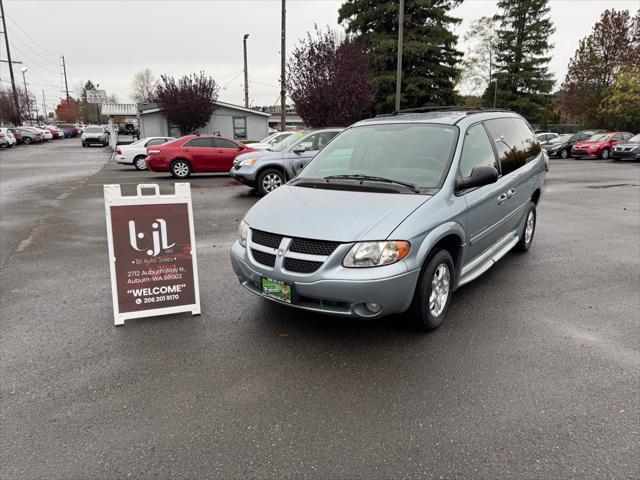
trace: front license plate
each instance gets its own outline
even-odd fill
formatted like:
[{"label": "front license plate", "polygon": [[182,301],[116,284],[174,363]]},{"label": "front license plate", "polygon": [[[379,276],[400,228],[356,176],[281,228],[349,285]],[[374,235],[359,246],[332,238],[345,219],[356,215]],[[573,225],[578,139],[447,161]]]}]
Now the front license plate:
[{"label": "front license plate", "polygon": [[267,296],[287,303],[291,303],[292,299],[292,285],[283,282],[263,277],[262,276],[261,281],[262,293]]}]

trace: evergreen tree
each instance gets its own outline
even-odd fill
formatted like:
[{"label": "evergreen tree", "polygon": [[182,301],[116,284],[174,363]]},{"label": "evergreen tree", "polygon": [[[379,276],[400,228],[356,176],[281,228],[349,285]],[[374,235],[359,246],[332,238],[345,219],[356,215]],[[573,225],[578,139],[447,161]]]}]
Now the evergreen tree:
[{"label": "evergreen tree", "polygon": [[[549,0],[499,0],[498,5],[500,12],[494,18],[498,25],[498,42],[496,50],[496,70],[495,78],[498,84],[497,106],[512,109],[523,115],[532,123],[542,120],[549,107],[549,95],[555,83],[552,74],[547,70],[550,57],[548,53],[552,47],[548,40],[555,29],[549,17]],[[485,91],[486,98],[492,100],[494,92],[492,86]]]},{"label": "evergreen tree", "polygon": [[[432,105],[450,105],[456,102],[455,81],[459,74],[456,64],[462,55],[456,48],[457,36],[449,29],[461,20],[450,16],[450,11],[463,0],[406,0],[405,5],[401,108],[408,108]],[[358,35],[366,44],[372,56],[372,82],[375,90],[374,113],[390,113],[395,105],[399,2],[395,0],[347,0],[339,9],[339,22],[346,22],[347,32]]]}]

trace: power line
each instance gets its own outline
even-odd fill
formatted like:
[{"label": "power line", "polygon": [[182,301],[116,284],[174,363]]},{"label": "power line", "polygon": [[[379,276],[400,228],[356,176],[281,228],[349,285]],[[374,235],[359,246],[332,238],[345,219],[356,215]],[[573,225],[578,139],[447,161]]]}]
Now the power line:
[{"label": "power line", "polygon": [[53,56],[58,57],[58,55],[53,53],[49,51],[43,46],[32,38],[29,34],[20,27],[13,19],[8,16],[5,17],[28,38],[37,46],[46,52]]},{"label": "power line", "polygon": [[36,61],[20,48],[16,45],[15,41],[12,41],[12,47],[22,54],[25,57],[31,62],[39,67],[44,70],[55,75],[58,75],[58,72],[55,72],[47,67],[46,67],[42,65],[38,62]]},{"label": "power line", "polygon": [[14,41],[19,40],[23,46],[24,46],[30,50],[43,60],[49,63],[57,66],[58,65],[57,61],[53,61],[41,54],[39,51],[32,47],[19,36],[21,35],[14,35],[13,40]]}]

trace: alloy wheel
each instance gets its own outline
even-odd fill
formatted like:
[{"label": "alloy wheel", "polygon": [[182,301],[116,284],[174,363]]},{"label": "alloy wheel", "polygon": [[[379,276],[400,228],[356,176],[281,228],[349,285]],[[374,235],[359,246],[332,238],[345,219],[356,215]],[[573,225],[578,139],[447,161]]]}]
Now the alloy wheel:
[{"label": "alloy wheel", "polygon": [[432,278],[431,289],[431,293],[429,299],[429,309],[432,316],[437,317],[442,313],[446,305],[450,292],[450,280],[451,278],[448,266],[444,263],[441,263],[435,270]]},{"label": "alloy wheel", "polygon": [[529,211],[526,222],[525,231],[525,243],[528,245],[531,241],[533,236],[535,225],[535,215],[533,211]]},{"label": "alloy wheel", "polygon": [[568,151],[565,149],[561,151],[561,157],[562,159],[566,159],[568,156]]},{"label": "alloy wheel", "polygon": [[270,192],[283,185],[282,178],[278,174],[272,173],[268,173],[270,174],[265,175],[262,181],[262,185],[265,191]]},{"label": "alloy wheel", "polygon": [[146,160],[144,157],[140,157],[135,160],[135,167],[140,170],[145,170],[147,169]]},{"label": "alloy wheel", "polygon": [[602,153],[602,158],[606,160],[607,159],[609,158],[609,151],[608,149],[604,149]]},{"label": "alloy wheel", "polygon": [[173,171],[176,176],[182,178],[188,176],[189,172],[189,166],[184,162],[176,162],[173,167]]}]

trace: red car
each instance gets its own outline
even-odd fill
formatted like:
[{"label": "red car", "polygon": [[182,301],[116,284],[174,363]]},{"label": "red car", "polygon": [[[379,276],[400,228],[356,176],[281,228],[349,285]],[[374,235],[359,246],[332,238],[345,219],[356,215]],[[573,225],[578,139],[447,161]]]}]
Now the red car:
[{"label": "red car", "polygon": [[626,141],[634,135],[628,132],[606,132],[593,135],[587,140],[576,143],[571,150],[571,157],[578,158],[592,156],[604,159],[608,159],[615,144],[622,141]]},{"label": "red car", "polygon": [[150,170],[158,172],[170,172],[173,177],[183,179],[188,177],[193,173],[216,172],[228,172],[232,167],[234,159],[237,155],[253,151],[253,149],[239,142],[221,136],[205,135],[189,135],[162,145],[147,148],[147,165]]}]

